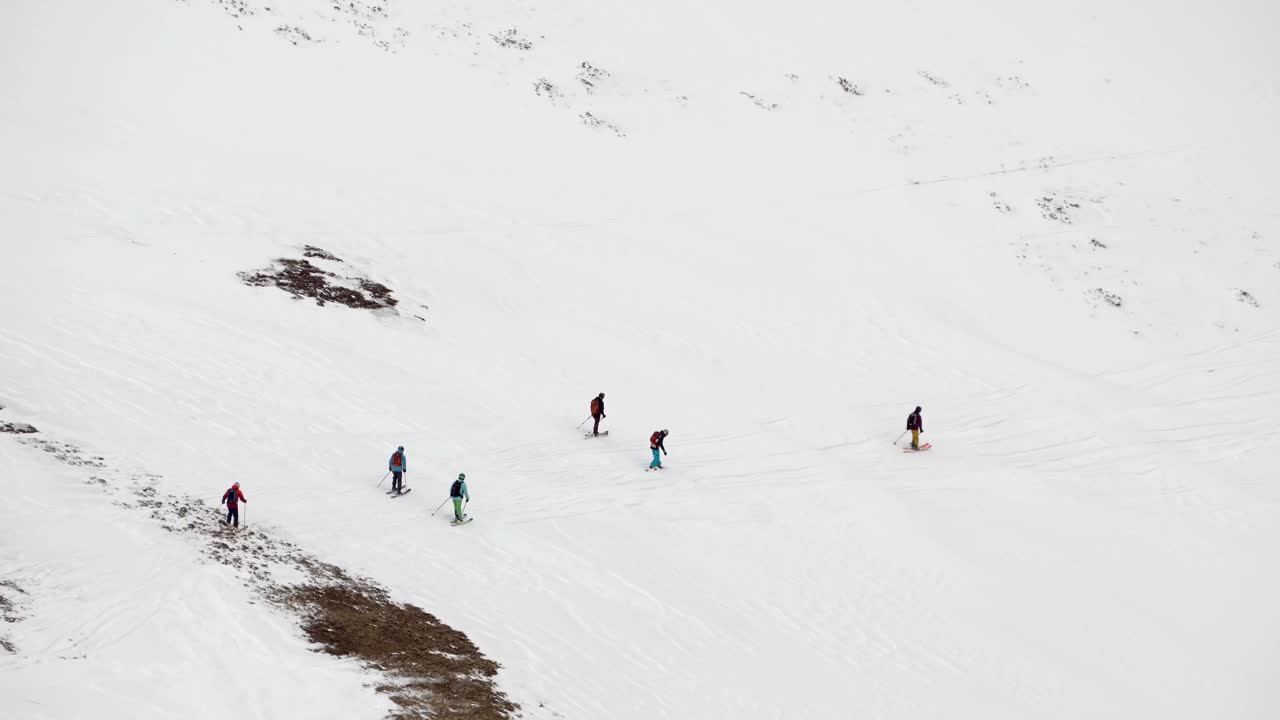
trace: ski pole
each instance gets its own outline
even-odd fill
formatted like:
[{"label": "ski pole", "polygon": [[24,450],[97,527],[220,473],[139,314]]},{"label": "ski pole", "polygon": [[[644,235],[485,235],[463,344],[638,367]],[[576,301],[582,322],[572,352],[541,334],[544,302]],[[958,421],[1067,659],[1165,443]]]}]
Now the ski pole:
[{"label": "ski pole", "polygon": [[442,508],[444,504],[448,502],[450,498],[447,498],[433,511],[432,516],[434,516],[438,511],[438,510]]},{"label": "ski pole", "polygon": [[588,414],[587,418],[583,420],[576,429],[581,429],[584,424],[594,416]]},{"label": "ski pole", "polygon": [[903,436],[909,431],[905,430],[904,431],[904,432],[898,436],[898,437],[892,444],[896,445],[898,441],[900,441]]},{"label": "ski pole", "polygon": [[464,503],[463,507],[462,508],[462,515],[465,519],[466,514],[465,512],[466,508],[469,503],[469,499],[467,499]]},{"label": "ski pole", "polygon": [[378,484],[378,488],[380,488],[390,474],[390,470],[384,477]]}]

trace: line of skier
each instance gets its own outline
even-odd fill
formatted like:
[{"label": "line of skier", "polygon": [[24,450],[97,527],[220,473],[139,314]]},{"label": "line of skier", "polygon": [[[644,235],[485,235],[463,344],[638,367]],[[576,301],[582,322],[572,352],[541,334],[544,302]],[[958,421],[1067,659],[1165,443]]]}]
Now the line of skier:
[{"label": "line of skier", "polygon": [[[395,496],[406,494],[409,490],[404,483],[407,472],[407,455],[403,446],[398,446],[388,459],[388,473],[392,478],[392,489],[388,494]],[[465,473],[460,473],[451,485],[447,502],[452,501],[454,512],[454,518],[451,524],[459,524],[469,521],[464,509],[470,500]],[[239,502],[248,503],[237,481],[223,493],[220,506],[225,505],[228,511],[224,524],[234,528],[239,528]],[[649,446],[652,458],[647,470],[665,470],[661,457],[666,454],[665,441],[670,432],[666,429],[654,430],[649,439]],[[911,433],[910,450],[917,451],[930,448],[930,444],[920,445],[920,436],[924,430],[921,406],[916,406],[906,420],[906,431]],[[608,430],[600,432],[600,421],[607,418],[605,411],[605,393],[601,392],[589,402],[590,420],[594,420],[592,431],[587,437],[608,436]]]},{"label": "line of skier", "polygon": [[[404,484],[404,477],[407,473],[407,455],[403,446],[398,446],[388,459],[388,472],[392,478],[392,489],[388,494],[395,496],[406,494],[409,490]],[[460,473],[456,481],[451,485],[449,499],[453,501],[454,511],[453,524],[461,524],[469,520],[464,508],[469,501],[469,492],[465,482],[465,473]],[[670,431],[666,429],[659,429],[651,434],[649,444],[652,457],[648,470],[664,469],[661,457],[666,454],[665,441]],[[601,392],[590,401],[589,408],[590,414],[588,419],[594,420],[593,428],[588,437],[608,436],[608,430],[601,432],[599,423],[607,417],[605,410],[605,393]]]},{"label": "line of skier", "polygon": [[[389,459],[388,469],[393,477],[392,494],[398,495],[408,491],[403,488],[403,476],[407,471],[407,458],[403,446],[399,446]],[[464,513],[465,504],[470,502],[465,482],[465,474],[460,473],[450,490],[450,498],[454,504],[455,524],[465,522],[467,518]],[[608,417],[605,411],[605,393],[601,392],[589,401],[589,419],[593,421],[592,431],[586,436],[590,438],[608,436],[609,430],[600,431],[600,422]],[[654,430],[649,439],[649,446],[652,458],[647,470],[658,470],[665,469],[661,457],[666,454],[665,440],[669,434],[669,429]],[[924,430],[921,406],[917,406],[909,415],[906,422],[906,431],[911,433],[910,450],[917,451],[930,448],[928,444],[921,446],[920,437]]]}]

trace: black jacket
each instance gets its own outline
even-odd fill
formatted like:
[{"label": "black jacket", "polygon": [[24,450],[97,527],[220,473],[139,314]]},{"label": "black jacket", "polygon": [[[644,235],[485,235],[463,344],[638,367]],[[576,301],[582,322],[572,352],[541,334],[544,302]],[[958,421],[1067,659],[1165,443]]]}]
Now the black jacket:
[{"label": "black jacket", "polygon": [[923,431],[923,422],[921,414],[918,412],[914,412],[908,415],[906,429],[909,430],[916,430]]}]

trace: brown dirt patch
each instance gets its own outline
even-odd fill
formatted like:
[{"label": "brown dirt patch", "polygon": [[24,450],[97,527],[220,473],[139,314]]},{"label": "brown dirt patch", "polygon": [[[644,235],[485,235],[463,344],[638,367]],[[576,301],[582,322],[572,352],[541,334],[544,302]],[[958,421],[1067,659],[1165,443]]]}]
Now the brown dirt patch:
[{"label": "brown dirt patch", "polygon": [[[21,620],[14,602],[6,596],[10,594],[27,594],[22,588],[14,582],[9,580],[0,580],[0,618],[6,623],[15,623]],[[10,653],[17,653],[16,646],[7,638],[0,635],[0,648]]]},{"label": "brown dirt patch", "polygon": [[391,716],[397,718],[433,718],[452,717],[479,720],[507,720],[519,710],[493,683],[499,665],[486,657],[463,633],[456,631],[416,606],[392,602],[386,590],[348,578],[345,583],[332,585],[312,584],[285,589],[279,599],[304,616],[303,630],[329,654],[356,658],[383,671],[394,682],[380,686],[400,708]]},{"label": "brown dirt patch", "polygon": [[15,607],[14,603],[6,596],[8,592],[11,592],[25,595],[26,593],[20,586],[13,581],[3,579],[0,583],[0,617],[6,622],[16,622],[18,619],[14,613]]},{"label": "brown dirt patch", "polygon": [[303,253],[304,257],[309,257],[316,258],[338,262],[342,262],[340,258],[316,246],[306,245]]},{"label": "brown dirt patch", "polygon": [[39,432],[34,426],[24,423],[0,422],[0,433],[21,434],[33,434]]},{"label": "brown dirt patch", "polygon": [[399,302],[388,287],[358,275],[343,275],[320,268],[306,258],[342,263],[341,259],[316,246],[304,246],[303,259],[282,258],[275,260],[273,266],[257,271],[241,272],[239,276],[244,284],[251,286],[275,286],[297,298],[313,298],[320,307],[331,302],[353,308],[374,310],[395,307]]}]

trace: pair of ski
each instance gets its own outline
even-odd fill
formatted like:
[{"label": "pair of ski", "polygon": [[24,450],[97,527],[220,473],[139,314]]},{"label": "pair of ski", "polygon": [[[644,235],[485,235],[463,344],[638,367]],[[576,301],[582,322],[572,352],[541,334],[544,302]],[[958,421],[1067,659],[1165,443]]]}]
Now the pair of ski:
[{"label": "pair of ski", "polygon": [[405,488],[398,491],[394,489],[385,493],[393,499],[407,494],[411,492],[412,488]]},{"label": "pair of ski", "polygon": [[929,450],[931,447],[931,443],[922,443],[918,449],[913,448],[909,446],[903,448],[903,452],[920,452]]}]

